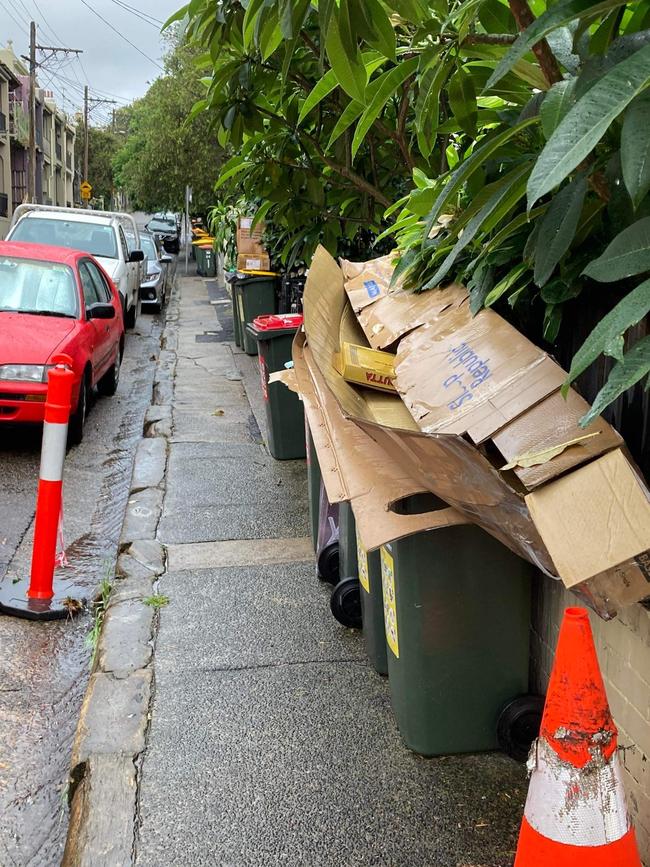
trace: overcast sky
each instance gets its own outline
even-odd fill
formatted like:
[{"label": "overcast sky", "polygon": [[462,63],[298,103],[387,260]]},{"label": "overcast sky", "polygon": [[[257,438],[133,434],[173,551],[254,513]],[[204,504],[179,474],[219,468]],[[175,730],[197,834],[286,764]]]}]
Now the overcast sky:
[{"label": "overcast sky", "polygon": [[[38,74],[40,86],[53,90],[58,103],[69,113],[83,105],[83,84],[89,84],[93,96],[116,100],[122,105],[145,92],[148,86],[161,72],[159,65],[166,46],[160,35],[160,24],[184,4],[184,0],[0,0],[0,44],[4,45],[10,39],[17,55],[28,54],[30,20],[37,21],[37,44],[84,49],[79,61],[59,54],[58,59],[48,60]],[[94,108],[92,118],[96,124],[109,117],[112,104]],[[39,52],[36,60],[44,58]]]}]

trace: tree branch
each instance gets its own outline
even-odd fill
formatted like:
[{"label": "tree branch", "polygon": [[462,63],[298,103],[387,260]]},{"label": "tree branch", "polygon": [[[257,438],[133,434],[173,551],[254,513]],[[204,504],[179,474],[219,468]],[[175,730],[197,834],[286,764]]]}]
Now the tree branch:
[{"label": "tree branch", "polygon": [[[559,65],[546,39],[542,39],[531,47],[538,61],[549,86],[562,80],[562,76]],[[518,27],[522,32],[536,20],[531,11],[526,0],[508,0],[510,9]]]},{"label": "tree branch", "polygon": [[[460,41],[459,45],[478,45],[482,44],[491,45],[510,45],[514,43],[517,37],[511,34],[487,34],[478,33],[474,34],[468,34]],[[440,34],[438,38],[443,42],[454,42],[458,37],[454,35]]]}]

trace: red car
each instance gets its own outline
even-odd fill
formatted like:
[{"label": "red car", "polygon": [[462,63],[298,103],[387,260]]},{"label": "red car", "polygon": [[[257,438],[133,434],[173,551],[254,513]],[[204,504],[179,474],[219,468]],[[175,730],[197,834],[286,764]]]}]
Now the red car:
[{"label": "red car", "polygon": [[124,326],[121,302],[116,288],[106,273],[91,255],[69,249],[29,243],[0,242],[0,422],[42,422],[47,388],[47,374],[53,355],[65,353],[72,357],[75,380],[69,430],[70,443],[81,442],[90,391],[96,386],[101,394],[112,395],[117,389],[124,346]]}]

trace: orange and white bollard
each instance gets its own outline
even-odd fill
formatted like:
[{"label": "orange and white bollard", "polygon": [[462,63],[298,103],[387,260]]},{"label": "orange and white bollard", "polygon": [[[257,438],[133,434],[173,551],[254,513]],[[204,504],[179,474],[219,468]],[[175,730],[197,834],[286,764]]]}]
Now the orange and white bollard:
[{"label": "orange and white bollard", "polygon": [[44,412],[44,421],[30,580],[25,594],[20,593],[20,582],[13,583],[9,592],[0,586],[0,611],[32,619],[56,619],[74,612],[74,606],[69,605],[70,593],[67,588],[65,599],[57,599],[54,588],[54,576],[57,541],[62,504],[63,473],[67,444],[68,421],[70,415],[74,377],[71,357],[62,354],[53,359],[55,366],[48,371],[48,386]]},{"label": "orange and white bollard", "polygon": [[641,867],[635,835],[627,810],[617,750],[617,730],[611,715],[598,663],[587,611],[581,608],[569,608],[565,612],[548,689],[539,738],[533,745],[529,759],[530,783],[514,867]]}]

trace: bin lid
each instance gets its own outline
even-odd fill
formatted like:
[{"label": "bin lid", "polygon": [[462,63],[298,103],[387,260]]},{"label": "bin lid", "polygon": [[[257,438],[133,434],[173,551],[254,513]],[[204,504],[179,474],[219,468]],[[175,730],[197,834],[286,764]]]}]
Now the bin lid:
[{"label": "bin lid", "polygon": [[252,324],[256,331],[261,332],[265,332],[285,330],[296,330],[302,326],[303,322],[303,314],[268,314],[259,316],[254,319]]}]

